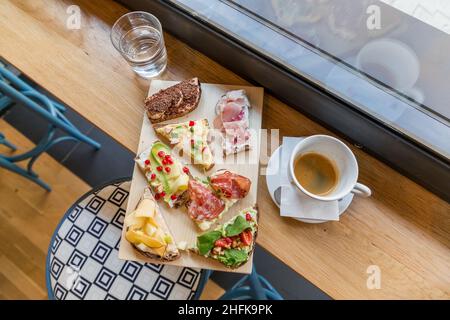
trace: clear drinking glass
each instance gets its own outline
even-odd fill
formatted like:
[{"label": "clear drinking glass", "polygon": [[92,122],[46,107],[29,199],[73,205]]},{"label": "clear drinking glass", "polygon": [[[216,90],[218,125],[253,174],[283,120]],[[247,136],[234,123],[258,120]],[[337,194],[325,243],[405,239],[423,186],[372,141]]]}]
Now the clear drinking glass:
[{"label": "clear drinking glass", "polygon": [[162,30],[161,24],[157,18],[150,13],[139,11],[126,13],[118,19],[113,26],[111,32],[111,40],[113,45],[122,55],[127,61],[135,72],[140,76],[146,78],[154,77],[160,74],[165,68],[167,64],[167,55]]}]

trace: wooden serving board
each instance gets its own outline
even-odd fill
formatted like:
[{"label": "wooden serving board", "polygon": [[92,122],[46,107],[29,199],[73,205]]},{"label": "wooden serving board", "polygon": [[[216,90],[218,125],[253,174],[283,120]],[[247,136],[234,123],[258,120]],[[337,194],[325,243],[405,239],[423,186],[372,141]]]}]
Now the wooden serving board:
[{"label": "wooden serving board", "polygon": [[[215,152],[216,165],[206,173],[195,165],[188,165],[193,175],[204,177],[211,174],[219,169],[228,169],[251,179],[252,184],[249,194],[229,209],[217,223],[223,223],[235,215],[242,209],[256,205],[259,170],[259,161],[260,131],[262,118],[263,98],[263,88],[259,87],[223,85],[213,84],[201,84],[202,93],[199,106],[186,116],[164,122],[169,124],[191,120],[208,119],[211,129],[213,125],[213,121],[216,116],[215,107],[218,100],[226,91],[241,89],[245,90],[251,105],[249,116],[250,127],[253,131],[252,134],[255,139],[252,149],[224,159],[221,152]],[[188,267],[243,273],[250,273],[252,269],[252,257],[242,266],[236,269],[229,269],[216,261],[202,257],[187,251],[182,251],[179,259],[169,262],[163,262],[145,257],[135,250],[125,238],[125,230],[122,230],[122,237],[119,250],[119,259],[132,260],[141,262],[160,263]],[[159,201],[159,209],[164,216],[172,232],[176,242],[185,241],[190,245],[196,243],[196,237],[203,232],[189,218],[185,207],[174,209],[169,208],[166,203]],[[144,176],[139,167],[135,164],[126,214],[132,212],[136,207],[147,183]],[[158,137],[146,115],[144,114],[138,150],[138,154],[150,147],[155,140],[164,140]],[[178,82],[172,81],[152,80],[150,87],[149,96]],[[214,139],[211,146],[212,150],[220,150],[220,139]]]}]

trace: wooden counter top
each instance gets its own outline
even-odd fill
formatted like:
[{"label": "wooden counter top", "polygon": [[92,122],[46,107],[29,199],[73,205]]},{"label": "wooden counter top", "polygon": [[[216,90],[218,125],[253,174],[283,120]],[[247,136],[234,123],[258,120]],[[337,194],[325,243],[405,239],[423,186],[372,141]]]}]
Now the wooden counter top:
[{"label": "wooden counter top", "polygon": [[[258,203],[261,210],[261,225],[258,243],[296,271],[334,298],[341,299],[437,298],[450,299],[450,205],[359,149],[352,147],[360,164],[360,181],[372,187],[373,197],[366,199],[356,198],[347,212],[342,216],[341,221],[315,225],[304,224],[291,219],[281,218],[266,189],[264,176],[259,179]],[[136,77],[129,67],[112,46],[109,39],[110,25],[127,10],[112,1],[0,0],[0,55],[130,150],[136,151],[142,119],[142,101],[148,89],[148,82]],[[169,59],[167,71],[159,78],[177,80],[197,76],[203,82],[247,85],[246,81],[170,35],[165,35]],[[304,136],[314,134],[332,134],[319,125],[266,93],[264,103],[263,128],[280,128],[280,136]],[[67,6],[77,3],[82,11],[81,30],[66,29]],[[366,272],[369,265],[377,265],[381,271],[381,289],[368,289],[366,283],[368,276]]]}]

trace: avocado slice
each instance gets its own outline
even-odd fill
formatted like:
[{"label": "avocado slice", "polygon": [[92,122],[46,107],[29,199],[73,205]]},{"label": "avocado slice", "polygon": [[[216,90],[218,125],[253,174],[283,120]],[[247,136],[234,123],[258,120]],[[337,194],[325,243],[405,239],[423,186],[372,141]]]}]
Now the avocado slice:
[{"label": "avocado slice", "polygon": [[155,160],[158,164],[158,165],[162,165],[162,158],[159,157],[158,154],[161,150],[162,151],[166,154],[171,154],[171,150],[170,149],[167,145],[160,141],[156,141],[153,145],[151,150],[151,154],[152,154]]},{"label": "avocado slice", "polygon": [[[171,155],[171,149],[165,144],[159,141],[156,141],[152,147],[151,153],[153,157],[158,164],[159,166],[163,166],[162,162],[162,158],[159,157],[158,154],[161,150],[162,151],[167,155]],[[180,165],[177,161],[173,164],[175,165],[170,165],[170,169],[171,169],[170,173],[165,173],[161,174],[167,179],[165,180],[174,180],[180,176],[181,174],[181,170]],[[165,189],[166,193],[168,192]]]},{"label": "avocado slice", "polygon": [[160,181],[163,187],[164,192],[167,194],[171,193],[170,192],[170,185],[168,180],[165,174],[161,172],[156,169],[160,165],[157,160],[153,153],[149,156],[150,163],[152,170],[153,173],[155,173],[157,180]]},{"label": "avocado slice", "polygon": [[156,169],[158,166],[162,166],[162,158],[158,157],[158,152],[162,151],[166,154],[171,155],[171,149],[167,145],[160,141],[156,141],[153,145],[151,149],[150,160],[152,168],[152,172],[156,174],[158,181],[160,181],[166,194],[165,199],[166,202],[169,201],[171,195],[179,191],[183,191],[187,189],[188,179],[189,181],[189,176],[181,171],[181,165],[178,161],[174,159],[174,164],[170,166],[171,170],[168,174],[164,171],[159,171]]},{"label": "avocado slice", "polygon": [[158,152],[162,151],[166,154],[170,154],[170,148],[166,145],[160,141],[156,141],[153,145],[151,151],[151,162],[153,171],[156,175],[158,180],[161,181],[164,190],[166,194],[166,198],[170,197],[171,192],[172,194],[171,186],[168,179],[169,177],[163,171],[159,171],[155,168],[162,165],[162,160],[163,159],[158,156]]}]

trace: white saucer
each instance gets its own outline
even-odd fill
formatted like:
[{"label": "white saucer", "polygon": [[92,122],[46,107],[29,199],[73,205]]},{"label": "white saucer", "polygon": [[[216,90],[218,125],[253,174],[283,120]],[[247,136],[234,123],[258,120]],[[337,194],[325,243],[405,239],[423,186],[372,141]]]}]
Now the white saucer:
[{"label": "white saucer", "polygon": [[[277,206],[280,207],[279,201],[277,202],[275,194],[277,191],[279,200],[281,197],[281,190],[279,174],[280,165],[279,160],[281,156],[281,151],[282,145],[276,149],[269,160],[266,172],[275,174],[266,175],[266,181],[268,189],[272,199]],[[350,193],[342,199],[338,201],[339,215],[341,215],[348,208],[352,201],[354,194]],[[319,223],[328,222],[325,220],[312,220],[310,219],[292,218],[306,223]]]}]

